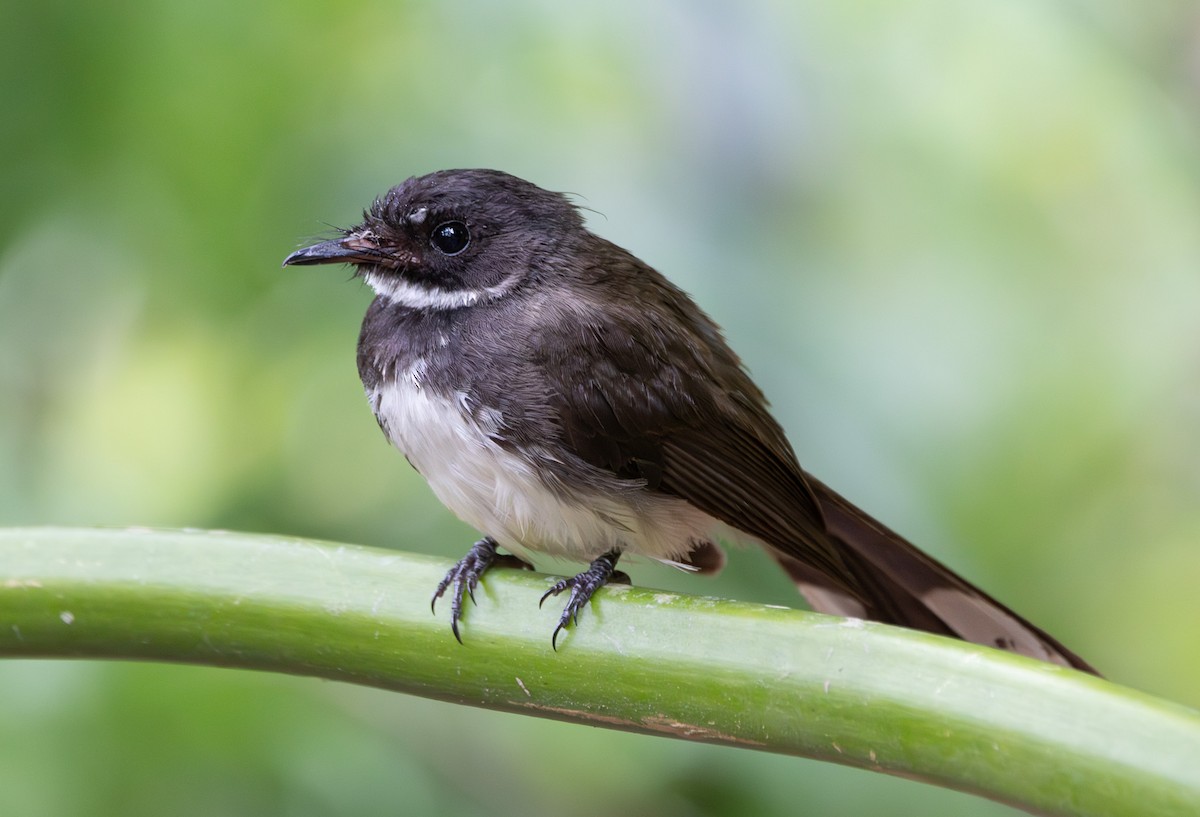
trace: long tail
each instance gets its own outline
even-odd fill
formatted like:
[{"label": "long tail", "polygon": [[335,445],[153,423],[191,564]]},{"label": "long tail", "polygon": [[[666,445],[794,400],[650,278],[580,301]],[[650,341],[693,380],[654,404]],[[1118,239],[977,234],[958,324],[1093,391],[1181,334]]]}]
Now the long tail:
[{"label": "long tail", "polygon": [[824,612],[865,618],[955,637],[1100,675],[1093,667],[1048,634],[917,549],[894,532],[874,520],[811,475],[806,475],[824,514],[828,532],[845,547],[840,548],[850,569],[854,572],[863,592],[853,597],[804,564],[775,550],[773,554],[816,610]]}]

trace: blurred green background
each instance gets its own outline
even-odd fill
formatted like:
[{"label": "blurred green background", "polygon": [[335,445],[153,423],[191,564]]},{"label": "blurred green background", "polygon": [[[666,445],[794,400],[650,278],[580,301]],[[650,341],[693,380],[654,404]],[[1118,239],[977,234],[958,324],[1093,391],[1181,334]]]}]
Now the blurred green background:
[{"label": "blurred green background", "polygon": [[[5,3],[0,54],[0,524],[197,526],[305,535],[458,557],[473,539],[381,437],[356,381],[353,344],[370,293],[337,268],[279,269],[282,257],[308,239],[354,221],[372,197],[408,176],[450,166],[493,166],[578,195],[594,230],[626,246],[686,288],[719,320],[765,390],[807,468],[1067,642],[1120,683],[1200,706],[1200,49],[1197,4],[939,2],[845,3],[264,2],[122,2]],[[473,814],[1000,815],[1010,810],[966,795],[806,761],[567,726],[304,679],[186,667],[5,661],[0,664],[0,813],[17,816]],[[638,583],[780,603],[799,601],[762,556],[743,551],[715,582],[638,565]]]}]

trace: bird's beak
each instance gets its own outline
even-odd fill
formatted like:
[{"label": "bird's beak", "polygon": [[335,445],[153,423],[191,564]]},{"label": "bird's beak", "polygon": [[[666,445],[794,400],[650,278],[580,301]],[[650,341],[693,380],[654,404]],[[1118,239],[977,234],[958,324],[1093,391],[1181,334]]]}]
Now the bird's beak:
[{"label": "bird's beak", "polygon": [[344,238],[320,243],[297,250],[283,260],[283,266],[313,265],[339,263],[356,263],[377,264],[387,257],[374,242],[359,234],[352,234]]}]

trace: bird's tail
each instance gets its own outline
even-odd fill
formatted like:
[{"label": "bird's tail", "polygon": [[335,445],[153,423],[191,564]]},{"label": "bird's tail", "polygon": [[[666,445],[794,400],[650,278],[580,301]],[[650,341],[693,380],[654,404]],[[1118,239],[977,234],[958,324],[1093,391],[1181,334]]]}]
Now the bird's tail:
[{"label": "bird's tail", "polygon": [[821,612],[860,617],[940,634],[1006,650],[1099,675],[1093,667],[1053,638],[907,542],[903,538],[879,523],[812,476],[806,475],[823,513],[828,533],[842,545],[839,549],[862,591],[851,595],[803,563],[773,549],[773,554],[814,608]]}]

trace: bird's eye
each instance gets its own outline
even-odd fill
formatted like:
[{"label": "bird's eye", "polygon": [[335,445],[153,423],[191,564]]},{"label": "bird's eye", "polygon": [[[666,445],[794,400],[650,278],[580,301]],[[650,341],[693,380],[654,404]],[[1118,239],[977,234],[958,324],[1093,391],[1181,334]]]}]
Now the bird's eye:
[{"label": "bird's eye", "polygon": [[470,244],[470,234],[466,224],[460,221],[448,221],[440,224],[433,230],[430,236],[430,240],[434,247],[445,255],[452,256],[461,253]]}]

